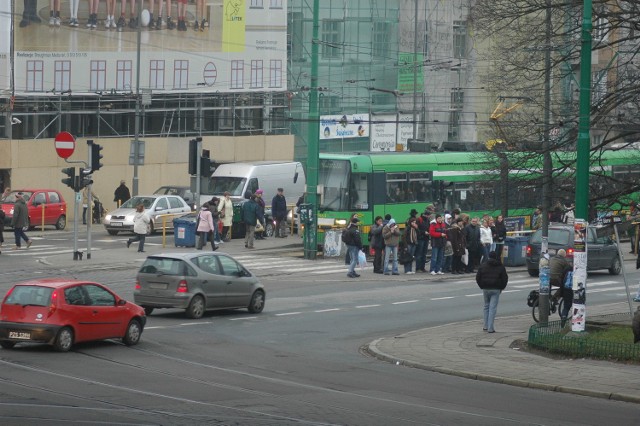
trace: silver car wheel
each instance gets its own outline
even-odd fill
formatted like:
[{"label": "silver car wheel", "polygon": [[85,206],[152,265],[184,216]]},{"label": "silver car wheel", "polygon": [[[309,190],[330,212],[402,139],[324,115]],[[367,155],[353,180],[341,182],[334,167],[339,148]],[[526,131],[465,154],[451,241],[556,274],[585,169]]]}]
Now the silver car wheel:
[{"label": "silver car wheel", "polygon": [[188,317],[193,319],[197,319],[201,318],[204,314],[205,309],[204,304],[204,299],[200,296],[194,296],[189,305],[186,312]]},{"label": "silver car wheel", "polygon": [[54,343],[54,350],[61,352],[66,352],[70,350],[73,344],[74,334],[70,327],[64,327],[59,331]]},{"label": "silver car wheel", "polygon": [[256,290],[252,296],[250,303],[247,310],[251,313],[260,313],[263,311],[265,303],[265,293],[260,290]]}]

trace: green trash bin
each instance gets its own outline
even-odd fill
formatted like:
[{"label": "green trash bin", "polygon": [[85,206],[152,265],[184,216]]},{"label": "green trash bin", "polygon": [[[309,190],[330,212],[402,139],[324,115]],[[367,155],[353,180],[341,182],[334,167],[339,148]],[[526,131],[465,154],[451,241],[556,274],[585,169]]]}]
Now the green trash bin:
[{"label": "green trash bin", "polygon": [[507,256],[504,257],[504,266],[524,266],[526,263],[526,248],[528,243],[529,237],[523,236],[517,236],[513,237],[509,236],[505,238],[505,247],[507,251]]}]

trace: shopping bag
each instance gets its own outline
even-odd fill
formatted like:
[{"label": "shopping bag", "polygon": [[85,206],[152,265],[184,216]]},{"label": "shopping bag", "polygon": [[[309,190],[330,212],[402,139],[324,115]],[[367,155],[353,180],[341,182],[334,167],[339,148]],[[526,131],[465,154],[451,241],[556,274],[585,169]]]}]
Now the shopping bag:
[{"label": "shopping bag", "polygon": [[468,257],[469,253],[467,249],[466,248],[464,253],[461,259],[463,264],[467,265],[468,263]]},{"label": "shopping bag", "polygon": [[360,268],[364,268],[367,266],[366,257],[365,253],[361,250],[358,253],[358,266],[360,266]]}]

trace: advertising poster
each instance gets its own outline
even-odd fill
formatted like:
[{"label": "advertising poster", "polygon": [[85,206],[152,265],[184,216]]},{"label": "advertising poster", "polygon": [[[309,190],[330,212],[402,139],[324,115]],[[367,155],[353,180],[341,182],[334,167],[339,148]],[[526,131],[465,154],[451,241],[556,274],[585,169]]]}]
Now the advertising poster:
[{"label": "advertising poster", "polygon": [[1,77],[0,86],[0,90],[9,92],[11,84],[10,79],[10,45],[11,39],[10,35],[11,21],[11,9],[12,1],[2,1],[0,4],[0,79]]},{"label": "advertising poster", "polygon": [[[197,15],[195,2],[148,2],[142,2],[143,12],[138,20],[141,36],[135,23],[138,2],[127,2],[127,9],[122,17],[124,25],[119,25],[121,2],[115,2],[115,12],[107,11],[107,1],[99,1],[96,19],[89,20],[89,1],[80,1],[76,13],[71,11],[70,0],[60,0],[60,20],[50,24],[50,5],[48,0],[0,2],[0,32],[0,61],[7,49],[11,26],[6,22],[12,15],[4,11],[13,3],[15,94],[61,93],[72,94],[130,93],[134,91],[139,77],[139,88],[160,92],[203,92],[281,91],[286,89],[287,41],[287,0],[252,2],[245,0],[222,0],[215,2],[204,2],[204,12]],[[178,6],[186,7],[184,27],[177,27]],[[138,50],[140,54],[140,70],[136,69]],[[168,25],[167,15],[172,17],[172,26]],[[200,25],[195,29],[196,17]],[[109,13],[115,13],[111,20]]]},{"label": "advertising poster", "polygon": [[586,321],[586,291],[587,269],[587,229],[588,225],[586,221],[577,218],[574,224],[574,247],[573,270],[573,304],[571,310],[571,315],[572,319],[571,324],[572,331],[577,332],[584,332]]},{"label": "advertising poster", "polygon": [[420,116],[416,114],[415,120],[416,121],[414,124],[414,118],[413,114],[408,114],[400,113],[398,116],[398,144],[403,145],[403,150],[407,151],[408,147],[408,140],[414,139],[414,126],[415,128],[415,134],[418,135],[420,129],[418,123],[420,120]]},{"label": "advertising poster", "polygon": [[378,115],[372,116],[373,119],[371,126],[370,151],[374,152],[378,151],[396,151],[397,131],[397,127],[396,114],[391,115]]},{"label": "advertising poster", "polygon": [[320,117],[320,140],[366,137],[369,137],[369,114],[358,114],[346,115],[326,115]]}]

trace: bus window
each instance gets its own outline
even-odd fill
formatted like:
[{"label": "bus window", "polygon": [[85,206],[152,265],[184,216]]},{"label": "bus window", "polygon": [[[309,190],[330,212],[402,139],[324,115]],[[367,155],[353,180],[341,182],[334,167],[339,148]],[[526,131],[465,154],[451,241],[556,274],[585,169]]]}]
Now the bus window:
[{"label": "bus window", "polygon": [[409,172],[409,179],[408,202],[425,202],[430,201],[430,195],[431,177],[429,172]]},{"label": "bus window", "polygon": [[351,210],[366,210],[369,208],[368,195],[368,178],[367,174],[361,173],[353,173],[352,176],[350,186],[351,189],[349,195],[350,200]]},{"label": "bus window", "polygon": [[323,190],[319,207],[320,211],[346,211],[350,210],[349,194],[352,187],[348,185],[351,177],[351,166],[349,161],[345,160],[329,160],[321,159],[319,166],[319,184]]},{"label": "bus window", "polygon": [[386,177],[387,185],[387,203],[402,203],[407,201],[408,190],[407,173],[387,173]]}]

